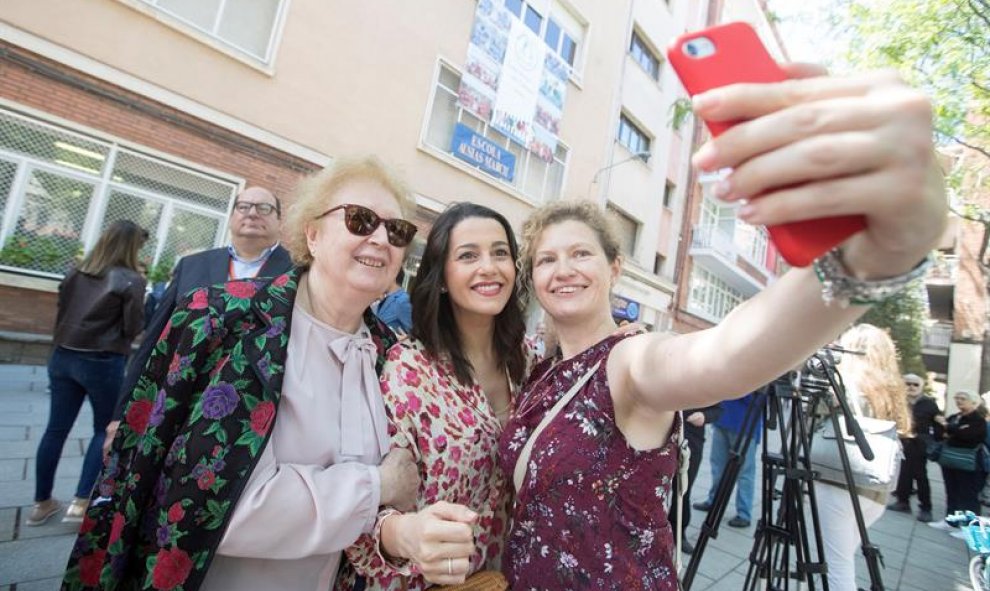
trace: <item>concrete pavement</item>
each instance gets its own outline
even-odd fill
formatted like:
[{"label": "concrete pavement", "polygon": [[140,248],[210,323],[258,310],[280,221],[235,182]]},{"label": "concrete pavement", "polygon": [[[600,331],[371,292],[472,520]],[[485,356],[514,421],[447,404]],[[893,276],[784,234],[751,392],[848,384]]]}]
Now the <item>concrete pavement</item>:
[{"label": "concrete pavement", "polygon": [[[46,591],[58,589],[61,573],[74,538],[75,525],[62,524],[57,516],[41,527],[27,527],[23,523],[32,503],[35,453],[47,419],[49,400],[45,367],[0,365],[0,591]],[[967,572],[969,556],[964,542],[915,520],[913,515],[888,511],[870,530],[871,539],[881,547],[886,563],[883,578],[886,589],[905,591],[965,591],[970,589]],[[717,539],[711,541],[702,559],[692,591],[739,591],[749,566],[748,560],[754,528],[734,529],[723,523]],[[81,467],[82,455],[92,431],[88,404],[84,409],[65,447],[56,480],[55,496],[61,500],[71,499]],[[936,466],[929,464],[936,515],[944,509],[944,488]],[[703,500],[711,480],[706,457],[693,492],[695,501]],[[859,586],[869,589],[869,581],[864,561],[858,557]],[[689,539],[694,540],[704,515],[694,510]],[[734,499],[726,512],[726,520],[734,515]]]}]

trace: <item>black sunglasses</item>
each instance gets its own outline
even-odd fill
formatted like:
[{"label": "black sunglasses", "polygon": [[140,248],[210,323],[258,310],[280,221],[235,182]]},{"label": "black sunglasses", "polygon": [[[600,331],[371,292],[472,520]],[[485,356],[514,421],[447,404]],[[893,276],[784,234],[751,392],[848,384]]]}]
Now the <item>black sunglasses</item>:
[{"label": "black sunglasses", "polygon": [[387,240],[393,246],[401,248],[407,246],[413,239],[417,231],[417,227],[409,221],[399,218],[384,219],[380,217],[372,210],[363,206],[352,204],[342,204],[325,211],[314,219],[318,219],[343,208],[345,215],[345,226],[350,233],[357,236],[369,236],[377,229],[380,224],[384,224],[387,232]]}]

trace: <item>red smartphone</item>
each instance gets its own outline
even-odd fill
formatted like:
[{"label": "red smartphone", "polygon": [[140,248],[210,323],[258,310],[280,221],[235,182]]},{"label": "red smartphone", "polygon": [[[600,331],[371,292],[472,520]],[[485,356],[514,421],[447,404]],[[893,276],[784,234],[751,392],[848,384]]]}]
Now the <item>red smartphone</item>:
[{"label": "red smartphone", "polygon": [[[717,87],[738,83],[769,83],[783,81],[788,77],[770,55],[751,26],[743,22],[733,22],[678,36],[667,49],[668,59],[688,93],[693,96]],[[785,260],[792,266],[805,267],[829,250],[866,227],[865,218],[859,214],[816,219],[771,226],[767,228],[773,242]],[[714,137],[738,122],[705,122]]]}]

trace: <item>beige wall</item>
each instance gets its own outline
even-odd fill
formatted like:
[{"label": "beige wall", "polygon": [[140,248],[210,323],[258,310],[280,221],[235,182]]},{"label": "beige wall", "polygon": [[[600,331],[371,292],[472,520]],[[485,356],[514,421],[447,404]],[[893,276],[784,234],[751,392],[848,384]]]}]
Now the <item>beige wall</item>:
[{"label": "beige wall", "polygon": [[[415,191],[437,210],[450,201],[468,199],[494,207],[505,214],[517,227],[535,204],[521,193],[503,187],[451,157],[423,147],[421,140],[440,59],[460,69],[465,59],[476,3],[462,0],[434,0],[428,3],[388,0],[365,1],[289,0],[273,63],[266,65],[252,64],[184,26],[159,15],[136,0],[45,0],[4,0],[3,18],[9,28],[50,44],[49,52],[90,61],[112,83],[135,80],[204,109],[198,115],[226,127],[253,127],[299,149],[330,157],[348,153],[374,152],[403,169]],[[660,84],[649,78],[627,54],[633,25],[661,55],[673,35],[696,25],[705,14],[697,2],[672,1],[673,15],[666,3],[655,0],[561,0],[587,25],[572,83],[568,86],[560,137],[570,150],[562,197],[610,200],[641,223],[634,263],[649,274],[657,251],[666,251],[672,262],[681,212],[675,210],[661,226],[664,183],[668,177],[678,184],[677,204],[685,203],[689,142],[675,143],[678,152],[672,160],[668,107],[683,91],[666,65]],[[651,161],[622,163],[591,182],[597,171],[632,155],[615,141],[618,115],[624,109],[652,135]],[[665,307],[671,284],[632,278],[646,297]]]}]

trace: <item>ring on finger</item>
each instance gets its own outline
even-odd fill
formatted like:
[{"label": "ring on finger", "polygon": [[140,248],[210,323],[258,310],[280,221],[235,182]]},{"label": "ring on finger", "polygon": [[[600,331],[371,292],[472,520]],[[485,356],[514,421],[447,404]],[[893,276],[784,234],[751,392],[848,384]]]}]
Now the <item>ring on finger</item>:
[{"label": "ring on finger", "polygon": [[448,557],[447,566],[448,575],[452,575],[453,573],[453,559],[452,557]]}]

